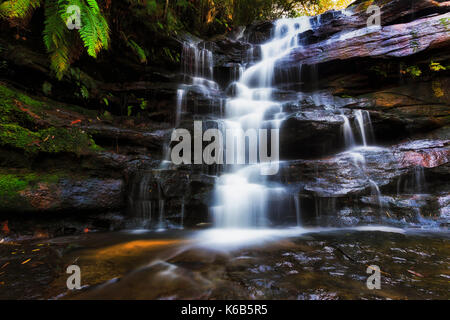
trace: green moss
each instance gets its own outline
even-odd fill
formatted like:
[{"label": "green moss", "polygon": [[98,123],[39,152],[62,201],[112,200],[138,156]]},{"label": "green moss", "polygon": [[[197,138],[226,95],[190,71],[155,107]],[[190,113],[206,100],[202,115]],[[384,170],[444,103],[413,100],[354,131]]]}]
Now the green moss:
[{"label": "green moss", "polygon": [[86,133],[80,129],[76,128],[61,128],[53,127],[35,132],[31,131],[16,124],[0,124],[0,145],[4,146],[8,146],[24,150],[29,153],[44,152],[48,153],[71,152],[78,154],[89,151],[97,151],[102,149],[95,144],[94,140]]},{"label": "green moss", "polygon": [[11,205],[15,206],[13,202],[23,201],[20,192],[28,188],[32,188],[39,183],[58,183],[61,179],[69,176],[69,173],[61,172],[45,173],[21,171],[9,170],[10,172],[0,171],[0,207],[7,208]]},{"label": "green moss", "polygon": [[15,175],[7,174],[5,175],[0,175],[0,202],[3,203],[12,201],[17,200],[19,196],[18,192],[25,189],[29,184]]},{"label": "green moss", "polygon": [[[28,95],[21,92],[19,90],[8,87],[0,83],[0,106],[5,105],[9,109],[13,108],[20,111],[20,109],[15,106],[18,102],[25,107],[31,109],[38,114],[43,111],[48,110],[60,109],[64,109],[76,112],[81,114],[87,116],[95,118],[98,111],[86,109],[79,106],[62,104],[52,100],[45,98],[41,101],[33,98]],[[0,109],[0,113],[2,112]]]},{"label": "green moss", "polygon": [[10,90],[6,87],[0,86],[0,123],[15,122],[24,125],[32,123],[33,121],[29,114],[19,109],[19,105],[21,104],[20,100],[16,99]]},{"label": "green moss", "polygon": [[25,94],[24,94],[17,90],[14,90],[10,88],[3,85],[0,85],[0,97],[4,100],[17,100],[28,106],[37,107],[41,107],[44,105],[43,102],[38,101],[32,98]]},{"label": "green moss", "polygon": [[[30,114],[37,113],[44,108],[49,108],[48,104],[45,104],[17,91],[4,86],[0,85],[0,146],[7,146],[23,150],[27,153],[45,152],[49,153],[70,152],[78,154],[90,151],[97,151],[102,149],[95,144],[91,136],[79,128],[71,127],[52,127],[44,129],[30,130],[36,127],[35,120]],[[29,112],[22,110],[26,108]]]},{"label": "green moss", "polygon": [[91,137],[83,131],[77,128],[59,128],[54,127],[47,129],[39,131],[41,138],[43,142],[40,146],[42,151],[51,153],[66,152],[70,152],[81,153],[88,150],[95,150],[98,148]]},{"label": "green moss", "polygon": [[15,148],[22,149],[32,153],[38,151],[39,147],[38,145],[40,137],[38,133],[33,132],[16,124],[0,124],[0,145],[5,146],[11,146]]}]

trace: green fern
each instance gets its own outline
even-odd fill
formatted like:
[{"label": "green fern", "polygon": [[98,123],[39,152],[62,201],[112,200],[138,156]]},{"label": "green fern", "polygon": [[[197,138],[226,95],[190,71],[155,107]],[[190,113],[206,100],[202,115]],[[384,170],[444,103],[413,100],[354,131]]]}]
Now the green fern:
[{"label": "green fern", "polygon": [[81,10],[81,28],[79,31],[80,36],[89,55],[96,58],[99,51],[103,49],[107,49],[109,45],[109,28],[108,24],[106,20],[101,14],[98,6],[96,0],[88,0],[88,5],[85,4],[84,1],[79,1]]},{"label": "green fern", "polygon": [[62,19],[60,13],[63,9],[60,3],[63,2],[56,0],[47,0],[45,3],[45,27],[43,33],[43,38],[46,48],[50,55],[51,67],[56,73],[58,79],[61,79],[69,64],[70,59],[69,59],[71,50],[70,35],[68,28]]},{"label": "green fern", "polygon": [[[101,12],[96,0],[9,0],[0,3],[0,17],[7,20],[20,19],[27,17],[31,12],[42,4],[44,4],[45,10],[45,25],[43,33],[43,39],[46,49],[50,56],[52,70],[56,73],[57,78],[61,79],[71,63],[76,58],[79,53],[77,42],[78,35],[86,51],[92,57],[97,58],[98,53],[103,49],[108,49],[109,43],[109,27],[107,22]],[[72,13],[67,9],[73,5],[80,7],[81,28],[72,30],[68,29],[66,22],[71,19]]]},{"label": "green fern", "polygon": [[139,58],[140,62],[143,63],[147,63],[147,56],[145,50],[141,47],[134,41],[130,39],[129,41],[128,39],[128,45],[134,52]]},{"label": "green fern", "polygon": [[41,4],[41,0],[8,0],[10,1],[5,1],[0,4],[0,17],[10,20],[13,19],[21,19],[27,17],[34,9],[38,8]]}]

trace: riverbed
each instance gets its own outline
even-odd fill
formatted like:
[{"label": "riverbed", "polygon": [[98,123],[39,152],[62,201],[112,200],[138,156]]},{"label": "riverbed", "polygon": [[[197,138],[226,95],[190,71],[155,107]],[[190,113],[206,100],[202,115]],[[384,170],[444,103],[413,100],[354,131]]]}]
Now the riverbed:
[{"label": "riverbed", "polygon": [[[444,230],[405,229],[384,227],[362,227],[346,229],[309,229],[295,228],[285,229],[221,230],[177,230],[158,232],[139,230],[99,233],[92,232],[81,235],[42,240],[28,240],[0,243],[0,299],[301,299],[449,299],[450,269],[450,235]],[[69,265],[78,265],[81,271],[81,290],[68,290],[66,283],[68,276],[66,270]],[[380,289],[368,289],[367,280],[372,273],[373,266],[380,267]]]}]

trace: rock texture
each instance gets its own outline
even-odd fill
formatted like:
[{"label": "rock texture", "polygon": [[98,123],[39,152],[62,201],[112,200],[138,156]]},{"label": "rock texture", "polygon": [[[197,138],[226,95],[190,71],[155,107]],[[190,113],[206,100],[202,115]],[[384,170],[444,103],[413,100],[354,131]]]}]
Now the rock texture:
[{"label": "rock texture", "polygon": [[99,212],[111,210],[118,210],[124,207],[124,186],[122,180],[102,179],[87,179],[76,181],[64,179],[57,183],[39,183],[34,187],[28,188],[20,192],[21,199],[12,205],[10,210],[19,211],[65,211],[63,210],[95,211]]}]

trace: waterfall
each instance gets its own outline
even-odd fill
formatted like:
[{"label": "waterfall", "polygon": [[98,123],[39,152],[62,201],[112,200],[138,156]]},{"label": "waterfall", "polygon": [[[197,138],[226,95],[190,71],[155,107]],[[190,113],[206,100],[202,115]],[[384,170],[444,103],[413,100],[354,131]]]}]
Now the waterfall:
[{"label": "waterfall", "polygon": [[[358,129],[358,133],[361,140],[362,145],[366,147],[373,141],[374,134],[373,131],[370,114],[367,110],[362,110],[358,109],[353,112],[355,122]],[[355,135],[352,128],[349,118],[345,114],[341,113],[342,118],[344,122],[342,126],[343,135],[346,148],[349,149],[356,145],[355,139]]]},{"label": "waterfall", "polygon": [[183,45],[182,59],[183,69],[183,73],[185,76],[191,76],[208,79],[213,79],[213,55],[211,51],[206,48],[205,42],[200,49],[198,43],[190,42],[184,42]]},{"label": "waterfall", "polygon": [[130,185],[131,185],[131,189],[129,193],[128,206],[128,210],[129,214],[132,218],[133,227],[141,229],[142,228],[149,228],[152,222],[152,210],[154,206],[150,191],[153,185],[152,175],[143,172],[138,172],[132,177]]},{"label": "waterfall", "polygon": [[351,127],[350,122],[347,116],[343,114],[342,113],[342,117],[344,121],[343,127],[343,131],[345,146],[348,148],[350,148],[354,146],[355,144],[355,140],[352,128]]},{"label": "waterfall", "polygon": [[369,179],[370,185],[371,185],[371,189],[372,197],[374,197],[377,203],[378,207],[380,211],[383,209],[383,205],[382,201],[381,194],[380,190],[378,186],[373,180]]},{"label": "waterfall", "polygon": [[184,228],[184,224],[185,208],[185,200],[183,196],[181,205],[180,220],[180,228],[182,229]]},{"label": "waterfall", "polygon": [[364,123],[363,114],[361,110],[356,110],[355,113],[356,118],[359,128],[362,140],[364,146],[367,146],[367,140],[366,136]]},{"label": "waterfall", "polygon": [[296,219],[298,228],[299,227],[301,226],[301,214],[300,201],[299,196],[300,195],[296,194],[294,196],[294,201],[296,213]]},{"label": "waterfall", "polygon": [[[168,224],[166,218],[165,206],[167,205],[161,191],[159,179],[152,171],[144,170],[138,170],[133,176],[130,182],[131,189],[128,204],[128,212],[134,222],[133,228],[156,228],[157,231],[162,231],[166,229]],[[205,97],[210,97],[210,92],[219,90],[218,84],[213,81],[213,57],[212,52],[206,49],[205,44],[191,43],[186,42],[183,46],[182,59],[182,70],[184,77],[185,83],[181,84],[177,91],[175,109],[174,130],[180,125],[184,113],[186,113],[187,95],[190,89],[195,88],[199,90]],[[170,141],[167,141],[163,148],[163,158],[158,170],[166,170],[170,162]],[[184,198],[181,207],[181,227],[183,227],[184,219]]]},{"label": "waterfall", "polygon": [[[261,45],[262,60],[239,72],[239,79],[235,82],[236,96],[226,101],[225,110],[226,118],[222,121],[227,129],[238,130],[257,129],[267,127],[278,129],[283,121],[282,103],[272,100],[275,65],[278,59],[289,53],[291,49],[301,46],[299,34],[311,29],[309,16],[295,19],[281,19],[276,22],[272,40]],[[234,165],[230,167],[228,171],[219,178],[215,190],[216,194],[215,205],[211,208],[214,218],[215,226],[221,228],[251,228],[268,226],[269,204],[272,197],[280,194],[280,190],[284,191],[284,187],[267,183],[266,178],[260,174],[261,168],[268,163],[259,163],[250,165],[238,166]],[[237,149],[237,157],[245,157],[248,150]],[[299,201],[297,198],[297,223],[300,223],[300,210]],[[253,58],[253,48],[248,52],[249,59]],[[278,207],[275,211],[281,212]]]},{"label": "waterfall", "polygon": [[184,104],[184,100],[185,90],[183,89],[178,89],[177,92],[177,98],[176,111],[176,115],[175,128],[177,128],[179,126],[181,118],[181,115],[184,110],[183,111]]},{"label": "waterfall", "polygon": [[425,174],[424,167],[420,166],[417,166],[414,171],[415,179],[415,188],[416,192],[420,193],[424,191],[425,191]]},{"label": "waterfall", "polygon": [[373,130],[370,117],[370,113],[366,110],[355,110],[354,113],[356,121],[358,125],[360,135],[364,146],[368,146],[368,142],[367,142],[369,138],[373,137]]},{"label": "waterfall", "polygon": [[164,212],[164,203],[165,203],[163,199],[161,199],[158,201],[159,211],[159,219],[158,224],[157,231],[164,231],[165,229]]}]

